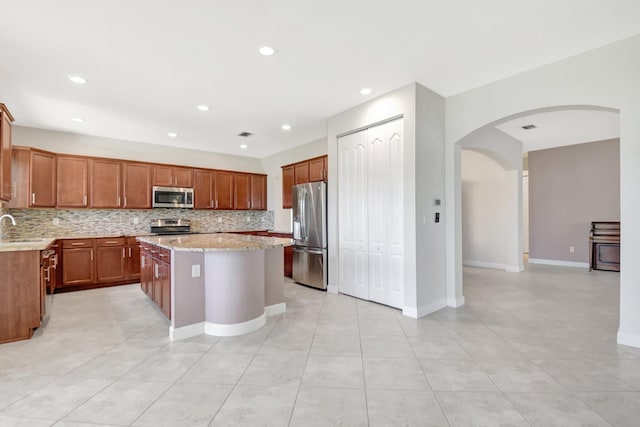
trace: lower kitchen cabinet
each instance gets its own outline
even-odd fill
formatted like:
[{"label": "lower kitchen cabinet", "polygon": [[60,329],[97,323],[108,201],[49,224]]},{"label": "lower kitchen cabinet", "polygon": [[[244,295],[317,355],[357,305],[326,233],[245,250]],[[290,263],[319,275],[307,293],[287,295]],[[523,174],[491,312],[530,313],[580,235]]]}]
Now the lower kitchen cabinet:
[{"label": "lower kitchen cabinet", "polygon": [[61,283],[57,290],[62,291],[76,290],[115,285],[134,283],[140,279],[140,259],[139,244],[135,241],[135,237],[114,237],[116,238],[62,239],[60,245],[62,249],[60,255],[61,260],[59,276]]},{"label": "lower kitchen cabinet", "polygon": [[171,319],[171,264],[170,251],[166,249],[144,243],[141,247],[141,277],[140,279],[142,291],[157,305],[160,310],[167,318]]}]

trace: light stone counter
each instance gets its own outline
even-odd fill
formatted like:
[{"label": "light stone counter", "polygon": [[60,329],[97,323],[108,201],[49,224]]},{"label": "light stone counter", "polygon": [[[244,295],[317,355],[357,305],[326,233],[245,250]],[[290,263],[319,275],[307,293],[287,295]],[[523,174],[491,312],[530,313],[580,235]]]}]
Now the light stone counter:
[{"label": "light stone counter", "polygon": [[28,239],[10,240],[6,240],[0,241],[0,252],[28,251],[39,251],[47,249],[57,239],[49,238],[44,238],[42,239]]},{"label": "light stone counter", "polygon": [[137,237],[139,241],[151,244],[171,250],[180,251],[198,252],[221,251],[238,251],[261,250],[290,246],[294,243],[292,239],[262,236],[245,235],[224,233],[215,233],[213,234],[203,234],[160,236],[155,236]]}]

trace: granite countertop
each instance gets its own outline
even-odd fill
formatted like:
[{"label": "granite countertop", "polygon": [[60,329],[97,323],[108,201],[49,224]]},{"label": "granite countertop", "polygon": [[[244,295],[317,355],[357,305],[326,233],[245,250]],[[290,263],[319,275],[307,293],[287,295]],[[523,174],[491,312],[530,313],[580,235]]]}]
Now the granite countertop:
[{"label": "granite countertop", "polygon": [[235,251],[258,250],[289,246],[293,244],[292,239],[262,236],[245,235],[225,233],[215,233],[213,234],[197,234],[182,236],[178,235],[166,236],[138,237],[139,241],[144,242],[168,249],[172,250],[181,251],[203,252],[210,251]]},{"label": "granite countertop", "polygon": [[54,243],[56,239],[54,238],[47,238],[39,239],[36,238],[32,239],[23,239],[0,241],[0,252],[28,251],[40,251],[46,249]]}]

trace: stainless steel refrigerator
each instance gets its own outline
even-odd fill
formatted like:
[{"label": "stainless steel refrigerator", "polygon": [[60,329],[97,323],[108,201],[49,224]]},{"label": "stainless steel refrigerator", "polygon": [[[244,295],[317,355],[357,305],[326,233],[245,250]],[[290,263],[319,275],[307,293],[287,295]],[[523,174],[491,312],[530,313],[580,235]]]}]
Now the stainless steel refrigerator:
[{"label": "stainless steel refrigerator", "polygon": [[326,290],[327,284],[327,239],[326,210],[326,182],[313,182],[295,185],[292,190],[293,224],[293,236],[295,241],[293,249],[293,280],[302,284]]}]

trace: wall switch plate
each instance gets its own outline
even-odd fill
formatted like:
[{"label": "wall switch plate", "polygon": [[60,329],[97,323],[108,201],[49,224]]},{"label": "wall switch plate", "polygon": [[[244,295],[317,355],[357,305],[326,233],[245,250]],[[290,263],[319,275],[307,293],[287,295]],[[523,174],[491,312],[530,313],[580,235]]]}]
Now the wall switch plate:
[{"label": "wall switch plate", "polygon": [[246,221],[248,224],[251,220],[251,217],[249,216],[247,216]]},{"label": "wall switch plate", "polygon": [[192,265],[192,277],[200,277],[200,265],[198,264],[196,265]]},{"label": "wall switch plate", "polygon": [[60,224],[60,222],[59,218],[55,217],[56,218],[53,218],[52,223],[55,227],[56,226]]},{"label": "wall switch plate", "polygon": [[133,224],[139,224],[139,219],[138,217],[134,217],[133,220]]},{"label": "wall switch plate", "polygon": [[218,217],[217,221],[218,223],[222,223],[222,217]]},{"label": "wall switch plate", "polygon": [[572,253],[576,252],[575,251],[575,250],[574,246],[570,246],[569,248],[569,252]]}]

